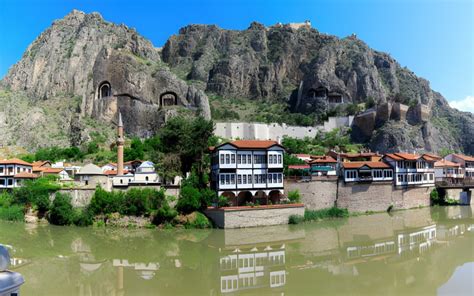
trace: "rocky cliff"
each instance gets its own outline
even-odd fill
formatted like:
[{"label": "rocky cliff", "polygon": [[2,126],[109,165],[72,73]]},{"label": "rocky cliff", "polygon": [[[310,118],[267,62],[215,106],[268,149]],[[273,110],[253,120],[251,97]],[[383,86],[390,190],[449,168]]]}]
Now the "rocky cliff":
[{"label": "rocky cliff", "polygon": [[[451,109],[442,95],[431,90],[429,82],[403,67],[389,55],[372,49],[354,35],[342,39],[319,32],[308,24],[265,26],[255,22],[243,31],[225,30],[213,25],[190,25],[180,29],[179,34],[170,37],[161,51],[131,28],[106,22],[98,13],[89,14],[73,11],[63,19],[56,21],[31,44],[20,61],[10,69],[2,84],[13,92],[20,92],[29,97],[33,105],[40,105],[49,100],[77,100],[77,106],[67,107],[72,111],[63,117],[63,124],[70,130],[68,140],[72,143],[83,142],[88,130],[86,118],[112,123],[119,109],[123,112],[128,134],[143,136],[151,135],[163,122],[168,114],[181,110],[211,115],[206,93],[217,97],[244,99],[267,103],[276,102],[286,105],[289,111],[321,118],[331,110],[374,101],[376,106],[358,115],[352,134],[353,140],[365,143],[373,149],[381,151],[412,150],[440,151],[443,147],[474,154],[474,115]],[[14,131],[15,126],[10,119],[9,131]]]},{"label": "rocky cliff", "polygon": [[[62,19],[56,21],[46,30],[28,47],[20,61],[10,69],[1,83],[12,92],[22,92],[39,105],[48,100],[71,100],[79,98],[78,107],[62,118],[61,124],[71,128],[76,132],[69,137],[70,143],[80,142],[86,139],[87,135],[77,137],[77,133],[83,133],[84,117],[108,124],[114,121],[119,109],[122,113],[126,124],[126,132],[133,135],[144,136],[152,134],[162,123],[167,115],[181,109],[199,112],[210,118],[209,102],[205,94],[174,75],[161,60],[160,51],[134,30],[124,25],[118,25],[104,21],[98,13],[87,14],[74,10]],[[73,116],[78,110],[81,116]]]},{"label": "rocky cliff", "polygon": [[[474,154],[474,116],[451,109],[442,95],[431,90],[429,82],[403,67],[388,54],[374,50],[354,35],[342,39],[321,33],[307,24],[298,27],[280,24],[269,27],[253,22],[248,29],[240,31],[225,30],[211,25],[192,25],[182,28],[177,35],[170,37],[162,52],[163,61],[187,79],[202,82],[206,91],[226,97],[248,98],[261,101],[275,100],[286,101],[291,111],[307,114],[320,114],[332,106],[375,101],[376,105],[372,118],[363,114],[354,127],[352,136],[355,141],[366,143],[373,149],[381,151],[414,150],[438,151],[443,148],[462,150],[466,153]],[[407,108],[405,116],[401,119],[377,111],[378,106],[390,105],[390,114],[393,105],[399,103]],[[421,109],[429,111],[422,115]]]}]

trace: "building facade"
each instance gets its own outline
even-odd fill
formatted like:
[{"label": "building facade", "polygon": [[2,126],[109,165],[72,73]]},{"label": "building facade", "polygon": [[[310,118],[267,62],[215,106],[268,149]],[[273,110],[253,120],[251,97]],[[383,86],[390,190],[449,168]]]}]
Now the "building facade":
[{"label": "building facade", "polygon": [[391,166],[383,162],[379,161],[359,161],[355,162],[342,162],[342,175],[345,183],[354,182],[393,182],[393,170]]},{"label": "building facade", "polygon": [[211,159],[211,186],[217,192],[219,196],[225,196],[232,205],[237,206],[244,205],[250,202],[257,202],[260,204],[277,203],[284,193],[283,178],[283,166],[284,148],[275,141],[243,140],[234,141],[222,144],[216,147],[211,147],[212,156]]},{"label": "building facade", "polygon": [[435,172],[434,166],[435,162],[439,160],[439,158],[432,155],[426,154],[420,155],[408,153],[392,153],[384,155],[383,160],[393,168],[394,172],[395,186],[434,186],[435,182],[434,176]]},{"label": "building facade", "polygon": [[33,179],[39,177],[35,174],[33,174],[33,168],[31,164],[20,159],[12,159],[0,160],[0,189],[9,189],[13,188],[20,187],[24,179]]},{"label": "building facade", "polygon": [[445,159],[449,161],[460,164],[460,167],[464,176],[464,178],[470,179],[474,179],[474,157],[460,154],[450,154],[445,157]]}]

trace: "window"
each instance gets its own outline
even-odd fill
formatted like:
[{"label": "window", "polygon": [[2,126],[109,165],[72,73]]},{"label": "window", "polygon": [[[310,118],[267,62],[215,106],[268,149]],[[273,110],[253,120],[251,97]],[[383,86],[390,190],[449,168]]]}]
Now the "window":
[{"label": "window", "polygon": [[226,185],[229,185],[230,183],[230,176],[227,174],[225,175]]},{"label": "window", "polygon": [[120,179],[120,184],[123,184],[123,179]]},{"label": "window", "polygon": [[3,174],[4,172],[4,167],[0,167],[0,174]]},{"label": "window", "polygon": [[230,155],[228,154],[225,155],[226,160],[226,164],[230,164]]},{"label": "window", "polygon": [[13,179],[8,179],[7,184],[8,182],[8,186],[12,186],[13,184]]},{"label": "window", "polygon": [[254,155],[254,164],[258,164],[259,163],[258,159],[258,155]]},{"label": "window", "polygon": [[252,164],[252,157],[249,153],[247,156],[247,160],[248,164]]},{"label": "window", "polygon": [[224,164],[224,154],[221,154],[220,157],[220,163],[223,164]]},{"label": "window", "polygon": [[246,158],[247,160],[246,155],[242,155],[242,163],[244,164],[248,163],[246,161]]},{"label": "window", "polygon": [[254,175],[254,184],[258,184],[259,183],[258,180],[258,175]]},{"label": "window", "polygon": [[282,183],[282,174],[280,174],[282,173],[278,174],[278,183]]},{"label": "window", "polygon": [[243,177],[243,184],[247,184],[247,175],[244,174]]},{"label": "window", "polygon": [[248,176],[248,183],[251,184],[252,184],[252,176],[250,173]]},{"label": "window", "polygon": [[231,154],[231,163],[234,164],[235,164],[235,154]]},{"label": "window", "polygon": [[237,163],[240,164],[241,164],[242,160],[240,159],[242,158],[240,154],[238,154],[237,157]]},{"label": "window", "polygon": [[266,183],[267,177],[266,179],[266,174],[263,174],[262,177],[262,183]]},{"label": "window", "polygon": [[273,183],[277,183],[277,174],[273,174]]},{"label": "window", "polygon": [[272,155],[269,155],[269,164],[273,164],[273,160]]},{"label": "window", "polygon": [[281,164],[282,162],[282,155],[278,155],[278,163]]},{"label": "window", "polygon": [[239,174],[237,177],[237,180],[238,184],[242,184],[242,175]]},{"label": "window", "polygon": [[223,185],[225,184],[225,176],[221,174],[220,177],[220,184]]},{"label": "window", "polygon": [[235,184],[235,175],[233,174],[229,177],[231,177],[231,184]]},{"label": "window", "polygon": [[0,179],[0,186],[5,186],[5,179]]},{"label": "window", "polygon": [[270,183],[274,183],[272,182],[273,178],[272,180],[272,174],[268,174],[268,182]]},{"label": "window", "polygon": [[430,181],[434,180],[433,179],[433,174],[430,174]]},{"label": "window", "polygon": [[145,178],[146,181],[149,181],[149,177],[147,175]]}]

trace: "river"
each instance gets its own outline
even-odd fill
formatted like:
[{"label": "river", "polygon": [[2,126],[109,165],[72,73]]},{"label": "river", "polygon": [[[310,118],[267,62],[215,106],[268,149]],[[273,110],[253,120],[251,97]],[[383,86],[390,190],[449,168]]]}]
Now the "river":
[{"label": "river", "polygon": [[426,208],[389,213],[385,213],[297,225],[231,230],[161,230],[63,227],[46,225],[0,222],[0,243],[9,245],[16,265],[13,269],[23,274],[26,282],[21,291],[23,295],[400,295],[474,295],[474,207],[453,207]]}]

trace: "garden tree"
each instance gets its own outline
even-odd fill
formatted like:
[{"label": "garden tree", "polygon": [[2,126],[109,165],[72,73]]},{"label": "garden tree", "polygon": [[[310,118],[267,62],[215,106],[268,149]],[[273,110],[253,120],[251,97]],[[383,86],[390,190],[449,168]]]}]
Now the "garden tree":
[{"label": "garden tree", "polygon": [[193,118],[181,116],[176,116],[167,121],[165,125],[161,129],[159,133],[159,139],[161,143],[161,152],[166,153],[175,153],[180,156],[181,164],[181,172],[183,176],[188,172],[190,172],[193,165],[195,165],[197,174],[202,181],[204,170],[203,162],[204,160],[204,155],[208,149],[208,144],[209,138],[213,135],[214,125],[212,121],[208,120],[201,116]]},{"label": "garden tree", "polygon": [[55,176],[49,176],[45,177],[42,177],[35,180],[29,180],[25,181],[22,187],[15,188],[12,194],[13,194],[14,203],[19,204],[23,204],[27,206],[34,206],[39,212],[41,214],[45,213],[49,209],[50,203],[49,195],[55,192],[61,188],[57,185]]},{"label": "garden tree", "polygon": [[443,158],[448,155],[451,154],[455,153],[455,151],[451,149],[445,148],[441,148],[439,152],[439,156],[441,156]]},{"label": "garden tree", "polygon": [[181,161],[180,157],[177,153],[173,153],[163,154],[161,153],[157,163],[157,170],[159,174],[164,180],[164,181],[171,180],[176,176],[180,176],[181,174]]},{"label": "garden tree", "polygon": [[284,168],[284,172],[285,176],[288,176],[288,166],[291,165],[298,165],[305,164],[305,162],[297,157],[293,155],[289,154],[285,154],[283,160]]},{"label": "garden tree", "polygon": [[124,149],[124,157],[125,161],[140,160],[144,159],[144,149],[145,145],[144,144],[140,139],[136,137],[132,139],[131,144],[129,149],[128,147]]},{"label": "garden tree", "polygon": [[208,181],[208,175],[204,173],[204,180],[200,179],[200,177],[197,173],[194,167],[189,176],[184,180],[183,180],[180,192],[180,197],[178,200],[176,207],[179,212],[184,214],[188,214],[192,212],[201,210],[206,208],[208,205],[217,200],[217,196],[214,191],[207,187]]},{"label": "garden tree", "polygon": [[363,146],[359,144],[352,144],[349,137],[350,131],[339,129],[335,129],[330,132],[325,133],[323,132],[318,133],[314,138],[307,137],[303,139],[300,139],[288,137],[283,137],[282,145],[286,148],[287,152],[292,154],[299,153],[322,155],[331,149],[335,149],[342,152],[358,152]]}]

